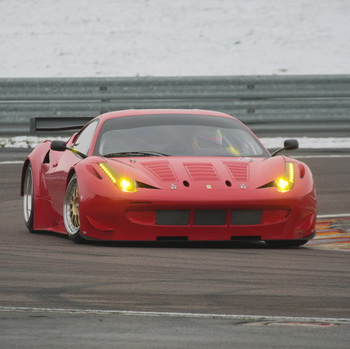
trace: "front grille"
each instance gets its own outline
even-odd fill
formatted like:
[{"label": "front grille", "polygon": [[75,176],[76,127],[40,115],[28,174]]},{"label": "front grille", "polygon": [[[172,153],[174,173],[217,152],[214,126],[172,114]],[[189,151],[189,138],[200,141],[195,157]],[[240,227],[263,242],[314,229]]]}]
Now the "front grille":
[{"label": "front grille", "polygon": [[194,226],[195,225],[226,225],[226,210],[197,210],[195,214]]},{"label": "front grille", "polygon": [[231,216],[231,224],[234,225],[254,225],[261,224],[262,222],[262,211],[260,210],[233,210]]},{"label": "front grille", "polygon": [[[201,226],[224,226],[228,224],[236,226],[245,225],[255,225],[262,224],[262,210],[233,210],[230,212],[224,209],[216,210],[197,210],[193,210],[193,215],[191,215],[191,210],[156,210],[156,225],[175,226],[184,226],[188,225]],[[231,214],[229,224],[227,221],[227,214]]]},{"label": "front grille", "polygon": [[190,212],[189,210],[157,210],[156,213],[156,224],[159,225],[187,225],[189,224],[189,220]]}]

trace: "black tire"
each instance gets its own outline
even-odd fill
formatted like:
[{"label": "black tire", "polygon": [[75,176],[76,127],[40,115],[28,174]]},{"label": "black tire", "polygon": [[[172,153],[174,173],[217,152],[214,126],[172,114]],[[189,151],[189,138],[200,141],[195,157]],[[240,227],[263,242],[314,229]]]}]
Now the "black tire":
[{"label": "black tire", "polygon": [[27,167],[26,167],[24,175],[23,188],[23,206],[24,220],[28,230],[31,234],[37,232],[33,229],[34,217],[34,188],[33,173],[32,168],[30,163],[28,163]]},{"label": "black tire", "polygon": [[289,248],[298,247],[306,244],[309,240],[267,240],[269,241],[265,241],[265,242],[269,247],[274,248]]},{"label": "black tire", "polygon": [[84,243],[85,239],[81,236],[80,231],[80,223],[79,200],[79,195],[78,190],[77,177],[75,173],[71,178],[68,184],[64,200],[63,215],[65,228],[70,239],[76,243]]}]

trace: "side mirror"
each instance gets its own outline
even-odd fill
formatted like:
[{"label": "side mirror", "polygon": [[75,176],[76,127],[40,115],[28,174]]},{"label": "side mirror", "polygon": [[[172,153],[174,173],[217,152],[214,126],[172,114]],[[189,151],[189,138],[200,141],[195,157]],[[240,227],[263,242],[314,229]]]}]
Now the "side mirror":
[{"label": "side mirror", "polygon": [[68,147],[66,146],[66,142],[58,140],[55,140],[51,142],[50,148],[51,150],[63,152],[63,151],[68,150],[76,154],[82,158],[83,159],[85,159],[87,156],[79,151],[73,148]]},{"label": "side mirror", "polygon": [[271,156],[275,156],[276,155],[280,152],[284,150],[295,150],[299,148],[299,145],[298,140],[294,139],[288,139],[284,141],[284,147],[275,151],[275,152],[271,154]]},{"label": "side mirror", "polygon": [[299,148],[299,145],[298,140],[294,139],[288,139],[284,141],[284,150],[295,150]]},{"label": "side mirror", "polygon": [[51,142],[50,149],[56,151],[61,151],[61,152],[66,150],[67,149],[66,144],[64,141],[59,140],[55,140]]}]

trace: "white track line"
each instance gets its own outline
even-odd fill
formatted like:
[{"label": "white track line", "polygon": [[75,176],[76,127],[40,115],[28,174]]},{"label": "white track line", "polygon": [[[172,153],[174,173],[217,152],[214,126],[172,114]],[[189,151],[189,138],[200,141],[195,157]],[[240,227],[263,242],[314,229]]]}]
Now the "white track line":
[{"label": "white track line", "polygon": [[255,321],[294,322],[313,323],[330,323],[350,325],[350,318],[330,318],[308,317],[273,316],[255,315],[244,315],[222,314],[212,314],[190,313],[166,312],[129,311],[117,310],[105,310],[83,309],[71,309],[49,308],[21,307],[12,307],[0,306],[0,312],[42,312],[49,313],[72,314],[113,315],[136,316],[162,317],[185,318],[212,319],[223,319],[234,320]]},{"label": "white track line", "polygon": [[350,217],[350,213],[345,213],[341,214],[335,214],[321,215],[317,215],[318,220],[319,219],[338,218],[345,218]]},{"label": "white track line", "polygon": [[0,161],[0,165],[16,164],[22,164],[24,163],[23,159],[22,161]]},{"label": "white track line", "polygon": [[341,154],[337,155],[333,154],[335,155],[301,155],[291,156],[292,158],[299,159],[313,159],[330,158],[350,158],[350,154],[342,155]]}]

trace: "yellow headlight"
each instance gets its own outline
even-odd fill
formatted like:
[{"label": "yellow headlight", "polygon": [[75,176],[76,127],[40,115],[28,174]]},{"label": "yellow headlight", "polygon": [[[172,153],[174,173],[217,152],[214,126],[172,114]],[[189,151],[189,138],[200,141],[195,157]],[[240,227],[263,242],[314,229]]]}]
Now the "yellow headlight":
[{"label": "yellow headlight", "polygon": [[118,188],[125,192],[136,192],[137,188],[135,180],[127,178],[122,176],[118,173],[107,163],[99,163],[100,167],[103,171]]},{"label": "yellow headlight", "polygon": [[280,178],[276,180],[276,186],[278,190],[278,191],[282,192],[286,192],[290,190],[290,183],[283,178]]},{"label": "yellow headlight", "polygon": [[121,187],[123,191],[136,191],[133,189],[134,185],[133,187],[133,182],[127,179],[124,178],[120,180],[120,187]]},{"label": "yellow headlight", "polygon": [[277,188],[278,191],[283,192],[287,192],[292,189],[295,179],[295,173],[294,164],[290,162],[289,161],[286,165],[286,171],[284,176],[279,178],[275,180],[275,184]]}]

